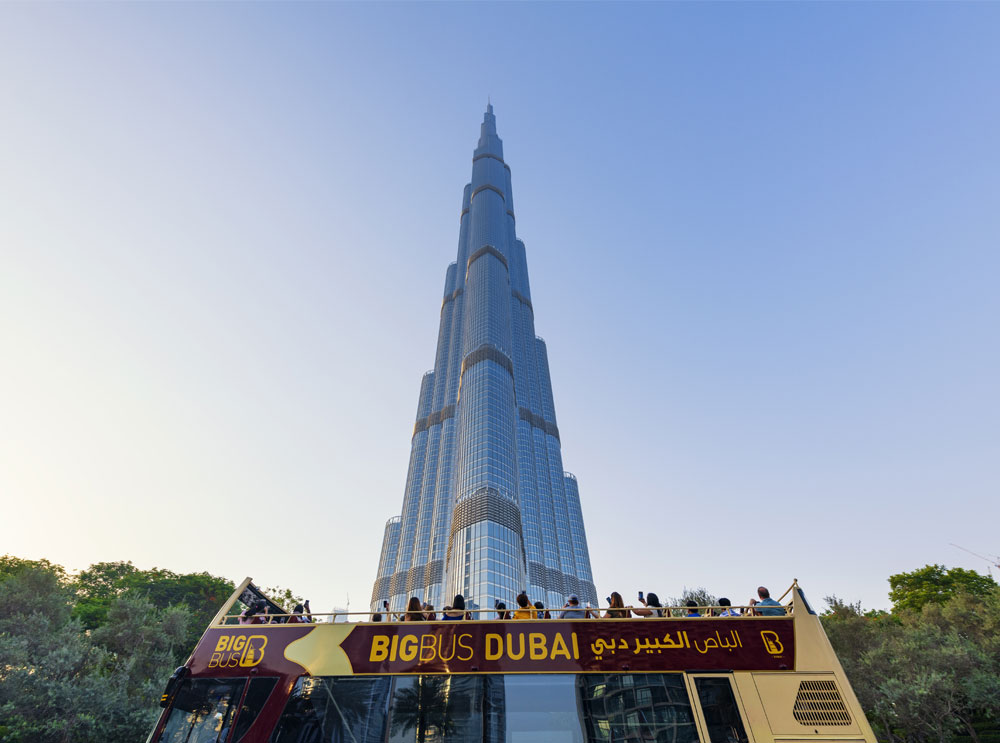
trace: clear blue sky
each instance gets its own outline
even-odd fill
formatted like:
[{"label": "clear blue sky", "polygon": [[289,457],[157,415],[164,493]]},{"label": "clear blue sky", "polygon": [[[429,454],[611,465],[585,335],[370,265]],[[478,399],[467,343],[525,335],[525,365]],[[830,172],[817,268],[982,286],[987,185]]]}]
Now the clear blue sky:
[{"label": "clear blue sky", "polygon": [[777,4],[6,4],[0,10],[0,550],[74,567],[115,559],[289,586],[323,608],[368,602],[385,519],[400,510],[420,375],[432,365],[445,266],[455,258],[460,201],[487,96],[492,98],[512,172],[519,233],[527,245],[538,331],[548,343],[565,466],[579,477],[598,592],[649,590],[669,597],[696,585],[743,602],[761,581],[779,592],[797,576],[814,599],[830,593],[885,607],[888,575],[936,562],[985,570],[987,565],[947,544],[1000,554],[1000,414],[1000,250],[1000,5],[987,3]]}]

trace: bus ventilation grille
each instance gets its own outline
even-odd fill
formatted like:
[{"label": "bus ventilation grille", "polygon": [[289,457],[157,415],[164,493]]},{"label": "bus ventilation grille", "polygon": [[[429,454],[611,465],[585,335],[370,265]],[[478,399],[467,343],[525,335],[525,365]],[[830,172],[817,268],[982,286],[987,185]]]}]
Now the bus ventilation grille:
[{"label": "bus ventilation grille", "polygon": [[803,725],[821,725],[826,726],[851,725],[851,718],[849,712],[834,681],[801,681],[795,701],[793,713],[796,720]]}]

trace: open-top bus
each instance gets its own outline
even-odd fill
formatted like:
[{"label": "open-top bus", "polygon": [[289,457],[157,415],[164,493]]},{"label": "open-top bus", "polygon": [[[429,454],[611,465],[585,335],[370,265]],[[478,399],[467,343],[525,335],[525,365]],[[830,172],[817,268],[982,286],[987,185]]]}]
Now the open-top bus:
[{"label": "open-top bus", "polygon": [[482,620],[397,622],[372,620],[368,613],[305,623],[238,624],[230,612],[238,600],[248,604],[261,597],[248,578],[220,610],[186,664],[172,676],[162,700],[163,712],[148,740],[152,743],[613,743],[629,741],[672,743],[877,743],[819,621],[796,583],[786,592],[785,615],[687,618]]}]

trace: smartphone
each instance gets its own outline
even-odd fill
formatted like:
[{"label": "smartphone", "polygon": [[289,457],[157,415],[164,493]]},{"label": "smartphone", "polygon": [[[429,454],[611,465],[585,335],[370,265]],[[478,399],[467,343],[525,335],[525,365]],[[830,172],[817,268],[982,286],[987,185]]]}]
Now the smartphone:
[{"label": "smartphone", "polygon": [[611,603],[611,599],[610,597],[606,597],[606,601],[609,605]]},{"label": "smartphone", "polygon": [[643,591],[639,591],[638,594],[638,599],[643,601],[644,595]]},{"label": "smartphone", "polygon": [[389,607],[389,605],[388,601],[383,601],[383,606],[387,611]]}]

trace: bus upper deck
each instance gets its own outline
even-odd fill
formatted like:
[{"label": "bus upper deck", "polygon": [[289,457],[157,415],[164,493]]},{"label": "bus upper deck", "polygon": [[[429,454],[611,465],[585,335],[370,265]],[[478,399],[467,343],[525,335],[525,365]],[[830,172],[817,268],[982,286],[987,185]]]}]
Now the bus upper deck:
[{"label": "bus upper deck", "polygon": [[875,738],[814,612],[796,584],[789,589],[785,616],[673,617],[627,618],[371,622],[367,613],[346,616],[363,620],[236,625],[230,611],[238,599],[252,601],[252,585],[248,578],[213,620],[187,664],[176,672],[163,699],[164,712],[149,740],[176,743],[302,743],[348,741],[355,743],[492,743],[666,741],[672,743],[875,742]]}]

